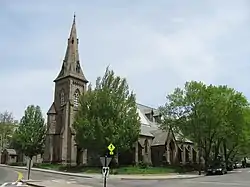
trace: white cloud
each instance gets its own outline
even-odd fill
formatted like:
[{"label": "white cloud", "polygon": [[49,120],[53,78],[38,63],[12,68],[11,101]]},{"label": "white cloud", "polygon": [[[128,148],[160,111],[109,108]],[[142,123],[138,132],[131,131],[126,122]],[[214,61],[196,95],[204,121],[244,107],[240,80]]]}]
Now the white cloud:
[{"label": "white cloud", "polygon": [[[77,25],[80,42],[80,50],[81,62],[86,76],[91,82],[95,82],[96,77],[103,74],[106,66],[110,64],[117,74],[127,77],[131,88],[136,92],[138,101],[144,104],[157,105],[164,103],[166,94],[170,92],[177,86],[183,85],[186,80],[200,80],[213,84],[224,83],[234,86],[243,91],[249,91],[246,83],[249,65],[247,63],[250,56],[250,51],[245,50],[250,46],[250,34],[248,25],[249,19],[249,11],[246,6],[247,1],[208,1],[180,6],[180,3],[153,3],[141,1],[137,3],[124,3],[122,8],[116,4],[111,5],[84,3],[80,2],[74,3],[61,2],[66,6],[56,6],[58,2],[49,4],[29,4],[6,6],[8,11],[8,20],[0,19],[1,24],[4,20],[5,29],[3,30],[5,38],[0,45],[0,49],[4,51],[0,65],[4,65],[5,72],[0,70],[0,78],[3,82],[4,97],[0,98],[0,110],[10,110],[19,118],[27,104],[39,104],[45,113],[48,109],[53,98],[54,79],[59,71],[65,51],[73,10],[77,12]],[[10,32],[11,27],[15,28]],[[18,28],[15,23],[19,23]]]}]

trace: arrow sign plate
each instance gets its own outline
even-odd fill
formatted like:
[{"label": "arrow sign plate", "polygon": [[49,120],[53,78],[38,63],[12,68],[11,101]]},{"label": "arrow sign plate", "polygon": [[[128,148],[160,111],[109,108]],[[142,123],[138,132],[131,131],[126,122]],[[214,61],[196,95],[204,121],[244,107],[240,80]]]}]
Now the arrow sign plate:
[{"label": "arrow sign plate", "polygon": [[106,160],[107,158],[106,165],[106,166],[105,165],[105,157],[100,157],[100,160],[103,167],[106,167],[107,167],[110,163],[112,159],[113,158],[107,157]]}]

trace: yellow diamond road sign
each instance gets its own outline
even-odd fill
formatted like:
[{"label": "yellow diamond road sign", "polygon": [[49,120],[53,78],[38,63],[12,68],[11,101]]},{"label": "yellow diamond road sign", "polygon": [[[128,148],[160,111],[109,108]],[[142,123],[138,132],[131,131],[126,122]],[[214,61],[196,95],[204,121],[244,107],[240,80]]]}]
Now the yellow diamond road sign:
[{"label": "yellow diamond road sign", "polygon": [[113,152],[115,148],[115,147],[112,143],[108,146],[109,152],[110,150],[110,155],[113,155]]}]

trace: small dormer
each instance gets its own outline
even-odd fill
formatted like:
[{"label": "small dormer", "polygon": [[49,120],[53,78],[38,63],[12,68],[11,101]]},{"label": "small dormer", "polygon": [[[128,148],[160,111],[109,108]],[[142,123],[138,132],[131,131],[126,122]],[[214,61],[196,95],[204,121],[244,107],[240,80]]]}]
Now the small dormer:
[{"label": "small dormer", "polygon": [[154,113],[153,109],[149,112],[145,113],[145,115],[148,119],[149,121],[154,122],[154,116],[153,118]]},{"label": "small dormer", "polygon": [[148,119],[149,121],[159,123],[161,122],[162,115],[157,111],[154,111],[153,109],[149,112],[145,113],[145,115]]},{"label": "small dormer", "polygon": [[162,119],[162,115],[161,114],[158,114],[153,116],[155,121],[155,122],[160,123],[161,123]]}]

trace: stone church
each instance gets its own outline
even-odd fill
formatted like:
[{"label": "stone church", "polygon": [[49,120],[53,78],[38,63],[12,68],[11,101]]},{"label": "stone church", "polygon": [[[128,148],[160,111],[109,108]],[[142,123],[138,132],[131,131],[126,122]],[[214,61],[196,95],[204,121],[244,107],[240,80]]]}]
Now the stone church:
[{"label": "stone church", "polygon": [[[73,21],[67,44],[67,48],[60,72],[54,81],[55,85],[54,101],[52,103],[47,113],[47,130],[45,150],[43,157],[43,162],[51,162],[75,165],[77,163],[88,164],[88,151],[86,150],[82,151],[78,149],[74,140],[75,133],[72,127],[74,116],[77,110],[79,99],[79,97],[86,89],[88,82],[81,67],[78,48],[79,41],[77,36],[75,15]],[[195,148],[194,143],[189,140],[181,138],[180,134],[173,133],[171,130],[161,130],[158,123],[160,116],[159,111],[150,107],[139,104],[137,104],[137,111],[141,120],[141,131],[139,139],[135,144],[132,150],[119,156],[119,160],[124,164],[137,163],[143,161],[155,165],[175,164],[196,163],[197,159],[197,152]]]}]

